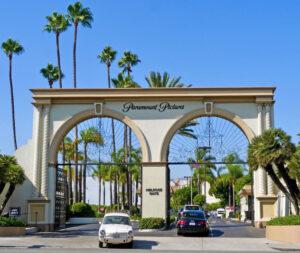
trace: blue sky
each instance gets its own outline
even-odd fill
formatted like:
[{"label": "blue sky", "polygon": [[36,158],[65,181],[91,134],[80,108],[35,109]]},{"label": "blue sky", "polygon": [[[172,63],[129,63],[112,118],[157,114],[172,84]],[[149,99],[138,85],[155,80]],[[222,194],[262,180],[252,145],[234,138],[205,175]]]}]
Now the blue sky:
[{"label": "blue sky", "polygon": [[[106,87],[106,78],[105,67],[98,62],[96,56],[104,46],[109,44],[119,52],[118,57],[126,50],[131,50],[139,55],[142,63],[134,69],[133,75],[136,81],[145,86],[144,76],[151,70],[167,71],[173,75],[182,77],[182,81],[197,86],[277,85],[276,98],[275,124],[288,132],[298,142],[296,135],[300,130],[300,15],[300,2],[268,0],[237,1],[155,0],[119,0],[99,1],[82,1],[83,5],[89,7],[95,16],[92,29],[79,28],[78,43],[78,87]],[[54,11],[65,12],[67,7],[72,1],[47,0],[39,1],[30,0],[24,1],[15,1],[1,0],[0,43],[10,37],[18,40],[25,47],[25,53],[14,58],[14,77],[18,140],[20,146],[31,137],[32,123],[32,110],[30,88],[47,87],[47,82],[41,77],[39,70],[49,62],[56,64],[55,45],[55,36],[42,31],[46,22],[45,17]],[[0,152],[13,153],[13,145],[9,99],[8,66],[7,58],[1,51],[0,56]],[[62,67],[66,77],[63,82],[64,87],[72,87],[72,52],[73,30],[71,27],[61,38]],[[113,65],[113,76],[120,71]]]}]

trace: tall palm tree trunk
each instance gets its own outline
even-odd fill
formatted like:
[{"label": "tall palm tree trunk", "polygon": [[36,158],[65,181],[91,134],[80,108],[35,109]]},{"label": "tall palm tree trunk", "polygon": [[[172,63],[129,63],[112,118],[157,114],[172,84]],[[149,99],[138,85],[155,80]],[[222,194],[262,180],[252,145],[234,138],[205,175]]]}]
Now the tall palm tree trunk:
[{"label": "tall palm tree trunk", "polygon": [[9,188],[1,205],[0,206],[0,215],[1,215],[7,204],[14,191],[16,187],[16,185],[15,184],[11,184],[10,183]]},{"label": "tall palm tree trunk", "polygon": [[71,205],[73,202],[73,196],[72,181],[72,168],[69,160],[68,171],[68,181],[69,187],[68,185],[69,191],[69,204]]},{"label": "tall palm tree trunk", "polygon": [[110,190],[110,206],[114,205],[113,204],[113,196],[112,185],[112,181],[111,178],[109,182]]},{"label": "tall palm tree trunk", "polygon": [[84,144],[84,158],[85,156],[84,161],[83,176],[83,201],[85,204],[86,200],[86,182],[87,166],[87,144]]},{"label": "tall palm tree trunk", "polygon": [[77,72],[75,71],[77,71],[76,66],[77,68],[76,63],[76,57],[77,41],[77,35],[78,27],[78,23],[74,23],[74,36],[73,53],[73,78],[74,88],[77,88],[77,74],[76,76]]},{"label": "tall palm tree trunk", "polygon": [[135,206],[137,209],[138,203],[138,192],[137,194],[138,190],[138,180],[140,179],[137,178],[135,186]]},{"label": "tall palm tree trunk", "polygon": [[82,165],[79,165],[79,178],[78,180],[79,186],[78,201],[81,202],[83,201],[82,195],[83,189],[83,174]]},{"label": "tall palm tree trunk", "polygon": [[105,184],[105,180],[104,179],[102,180],[103,184],[103,204],[105,207],[106,203],[106,191],[105,187],[106,189]]},{"label": "tall palm tree trunk", "polygon": [[101,195],[102,191],[101,186],[102,185],[101,182],[101,178],[99,175],[98,180],[99,186],[99,190],[98,203],[100,208],[101,202]]},{"label": "tall palm tree trunk", "polygon": [[122,183],[121,186],[122,202],[122,209],[126,208],[125,207],[125,183]]},{"label": "tall palm tree trunk", "polygon": [[124,125],[124,161],[126,168],[126,190],[127,203],[129,207],[130,190],[129,185],[130,179],[128,163],[128,144],[127,125]]},{"label": "tall palm tree trunk", "polygon": [[12,55],[9,55],[9,73],[10,89],[11,103],[12,119],[13,135],[14,145],[15,151],[17,148],[17,143],[16,130],[15,113],[14,96],[13,84],[12,73]]},{"label": "tall palm tree trunk", "polygon": [[[131,173],[130,168],[131,165],[128,166],[129,170],[128,172],[129,176],[129,182],[128,180],[129,188],[129,192],[128,197],[129,195],[129,200],[128,205],[129,203],[129,210],[132,205],[132,177]],[[129,143],[128,148],[129,152],[128,150],[129,160],[129,164],[131,164],[131,160],[132,144],[132,132],[131,128],[127,128],[129,129]]]},{"label": "tall palm tree trunk", "polygon": [[62,79],[61,72],[62,74],[61,67],[60,51],[60,45],[59,41],[60,33],[56,33],[56,41],[57,55],[57,59],[59,71],[59,87],[62,88]]},{"label": "tall palm tree trunk", "polygon": [[233,208],[235,214],[235,188],[233,183],[232,188],[232,194]]}]

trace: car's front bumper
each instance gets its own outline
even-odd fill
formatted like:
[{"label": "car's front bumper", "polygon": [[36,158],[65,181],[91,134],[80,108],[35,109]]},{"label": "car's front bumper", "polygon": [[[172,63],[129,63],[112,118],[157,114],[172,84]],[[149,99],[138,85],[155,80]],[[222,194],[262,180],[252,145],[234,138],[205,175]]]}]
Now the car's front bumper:
[{"label": "car's front bumper", "polygon": [[103,243],[112,244],[125,244],[129,243],[133,241],[133,237],[132,235],[124,234],[117,234],[119,235],[113,234],[108,234],[103,236],[99,235],[99,241]]},{"label": "car's front bumper", "polygon": [[183,226],[185,227],[181,226],[180,228],[180,226],[177,228],[179,233],[186,234],[196,234],[201,233],[205,234],[209,232],[209,227],[203,226]]}]

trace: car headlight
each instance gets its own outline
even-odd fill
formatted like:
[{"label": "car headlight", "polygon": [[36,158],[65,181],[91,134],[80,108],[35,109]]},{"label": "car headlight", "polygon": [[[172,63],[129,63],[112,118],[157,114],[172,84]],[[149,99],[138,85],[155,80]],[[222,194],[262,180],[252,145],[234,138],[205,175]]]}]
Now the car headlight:
[{"label": "car headlight", "polygon": [[128,232],[128,236],[133,236],[133,231],[131,230],[129,231]]},{"label": "car headlight", "polygon": [[100,230],[100,232],[99,232],[101,236],[105,236],[105,230]]}]

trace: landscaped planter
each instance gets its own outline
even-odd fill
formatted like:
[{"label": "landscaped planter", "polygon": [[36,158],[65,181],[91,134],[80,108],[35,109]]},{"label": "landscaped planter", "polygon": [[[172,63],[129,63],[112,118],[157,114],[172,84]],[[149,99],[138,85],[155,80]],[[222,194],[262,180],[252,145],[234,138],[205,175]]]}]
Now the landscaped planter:
[{"label": "landscaped planter", "polygon": [[300,243],[300,225],[287,225],[279,226],[281,225],[275,226],[277,225],[270,225],[272,226],[267,225],[266,228],[266,238],[271,240],[275,240],[292,243]]},{"label": "landscaped planter", "polygon": [[0,227],[0,237],[7,236],[17,236],[24,235],[25,233],[25,227]]},{"label": "landscaped planter", "polygon": [[95,217],[73,217],[68,220],[68,224],[80,225],[81,224],[95,224],[99,222],[99,219]]}]

